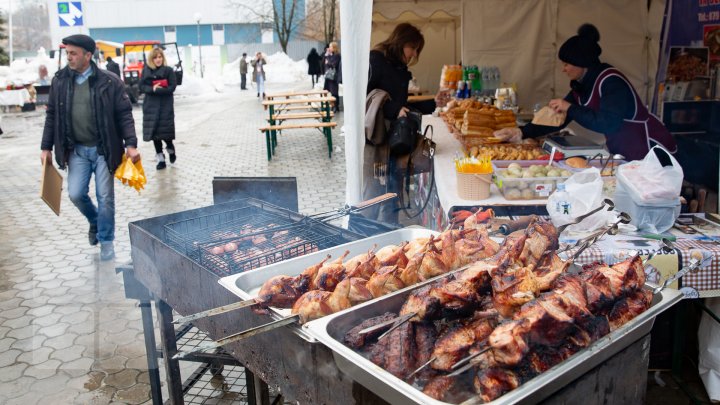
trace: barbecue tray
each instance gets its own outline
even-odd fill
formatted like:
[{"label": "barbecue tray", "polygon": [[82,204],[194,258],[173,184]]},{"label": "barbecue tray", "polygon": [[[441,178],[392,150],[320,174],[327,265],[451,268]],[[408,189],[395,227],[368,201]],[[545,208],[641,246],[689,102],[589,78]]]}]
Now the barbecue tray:
[{"label": "barbecue tray", "polygon": [[[437,232],[422,228],[408,227],[358,240],[319,251],[242,273],[220,278],[218,282],[232,293],[244,300],[255,298],[260,288],[266,280],[278,275],[294,276],[300,274],[306,268],[323,260],[327,255],[331,255],[333,260],[341,256],[346,250],[350,251],[347,259],[366,252],[375,246],[379,249],[385,246],[393,244],[398,245],[405,241],[437,234]],[[270,314],[273,319],[280,319],[290,315],[290,310],[270,307]],[[303,329],[295,324],[290,327],[296,333],[307,341],[316,342],[317,340]]]},{"label": "barbecue tray", "polygon": [[[421,284],[393,293],[380,298],[310,322],[302,326],[307,332],[332,350],[337,367],[358,382],[392,404],[430,404],[439,405],[448,403],[433,399],[411,385],[393,375],[352,349],[344,345],[343,338],[349,330],[369,318],[378,316],[388,312],[398,313],[409,294]],[[666,289],[654,296],[652,306],[646,311],[626,324],[595,342],[588,347],[515,389],[488,404],[523,403],[537,403],[605,361],[620,351],[650,332],[656,316],[682,299],[682,294],[676,290]],[[462,404],[478,404],[483,402],[476,397]]]}]

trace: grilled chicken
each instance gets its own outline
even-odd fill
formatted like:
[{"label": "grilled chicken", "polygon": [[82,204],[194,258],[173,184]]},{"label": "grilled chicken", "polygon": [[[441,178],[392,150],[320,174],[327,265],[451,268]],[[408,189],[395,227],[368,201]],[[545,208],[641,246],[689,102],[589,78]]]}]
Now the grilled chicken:
[{"label": "grilled chicken", "polygon": [[376,256],[373,248],[367,254],[361,254],[350,259],[344,263],[345,271],[348,277],[360,277],[368,280],[380,266],[380,262]]},{"label": "grilled chicken", "polygon": [[349,254],[349,251],[345,251],[343,255],[331,263],[325,263],[318,271],[313,281],[315,289],[327,291],[333,291],[338,283],[347,277],[343,263],[344,258]]},{"label": "grilled chicken", "polygon": [[399,246],[395,245],[389,245],[382,248],[376,253],[376,257],[380,263],[380,266],[394,266],[396,265],[401,268],[404,268],[407,264],[409,260],[405,253],[404,248],[408,243],[404,243]]},{"label": "grilled chicken", "polygon": [[366,286],[372,295],[376,298],[403,288],[406,286],[399,276],[400,270],[395,264],[394,266],[386,266],[379,269],[373,274],[367,282]]}]

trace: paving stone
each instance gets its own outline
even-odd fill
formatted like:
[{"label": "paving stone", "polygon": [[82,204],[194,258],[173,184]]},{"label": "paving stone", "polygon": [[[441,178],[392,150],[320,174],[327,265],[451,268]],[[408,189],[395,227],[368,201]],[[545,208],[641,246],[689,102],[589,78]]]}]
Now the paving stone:
[{"label": "paving stone", "polygon": [[[15,382],[21,379],[24,371],[29,365],[25,363],[16,363],[11,365],[5,366],[0,369],[0,382],[4,383],[0,385],[0,394],[7,396],[12,396],[8,392],[4,391],[4,387],[11,385]],[[30,382],[34,382],[34,380]]]},{"label": "paving stone", "polygon": [[[132,369],[142,370],[143,372],[147,372],[147,358],[145,355],[144,350],[141,356],[134,357],[130,357],[126,363],[126,367]],[[121,352],[118,353],[128,357],[128,354]],[[145,381],[149,383],[149,380]],[[139,378],[143,377],[141,375]]]},{"label": "paving stone", "polygon": [[54,337],[48,338],[43,342],[43,345],[57,350],[61,350],[73,346],[76,342],[78,337],[73,328],[73,332],[64,333]]},{"label": "paving stone", "polygon": [[127,404],[141,404],[151,399],[149,394],[150,386],[149,384],[137,384],[133,386],[126,389],[122,389],[117,391],[115,395],[115,399],[120,402]]},{"label": "paving stone", "polygon": [[[39,380],[32,384],[30,388],[33,391],[41,393],[47,395],[51,395],[57,393],[59,387],[64,387],[70,379],[69,376],[62,373],[55,373],[55,374]],[[47,362],[53,361],[52,359]]]},{"label": "paving stone", "polygon": [[39,380],[48,378],[57,374],[57,368],[61,365],[61,361],[54,359],[49,359],[37,365],[31,365],[24,371],[24,375],[35,378]]},{"label": "paving stone", "polygon": [[125,389],[130,387],[136,383],[136,380],[140,372],[138,370],[128,369],[126,368],[117,373],[111,374],[104,379],[104,383],[119,389]]},{"label": "paving stone", "polygon": [[10,330],[12,329],[8,327],[3,325],[4,326],[0,326],[0,351],[4,350],[3,349],[3,346],[2,341]]},{"label": "paving stone", "polygon": [[39,288],[50,289],[54,289],[60,287],[62,283],[62,280],[58,278],[53,279],[36,283],[36,286]]},{"label": "paving stone", "polygon": [[23,339],[19,339],[11,345],[12,348],[24,351],[31,351],[42,347],[47,338],[41,335],[36,335]]},{"label": "paving stone", "polygon": [[17,339],[24,339],[33,336],[36,329],[35,326],[31,325],[11,330],[7,334],[7,336]]},{"label": "paving stone", "polygon": [[18,318],[24,315],[28,312],[29,308],[27,307],[18,307],[13,309],[3,310],[2,313],[3,318],[8,319],[13,319]]},{"label": "paving stone", "polygon": [[33,324],[32,323],[35,318],[29,315],[24,315],[19,317],[7,320],[2,323],[4,326],[12,328],[18,328]]},{"label": "paving stone", "polygon": [[32,392],[27,392],[22,395],[16,398],[9,399],[6,404],[9,405],[32,405],[40,403],[44,400],[44,395],[40,393]]},{"label": "paving stone", "polygon": [[[88,373],[99,373],[90,371],[95,360],[91,358],[87,357],[81,357],[81,358],[71,361],[65,363],[60,366],[60,369],[67,374],[72,377],[77,377],[90,374]],[[102,373],[103,377],[106,374]]]},{"label": "paving stone", "polygon": [[47,327],[43,327],[37,330],[37,333],[44,335],[48,337],[57,337],[63,335],[66,331],[70,325],[66,323],[58,323]]},{"label": "paving stone", "polygon": [[96,361],[92,368],[95,371],[103,371],[109,374],[115,373],[125,368],[125,364],[128,360],[127,357],[114,355],[116,356]]},{"label": "paving stone", "polygon": [[5,367],[15,363],[17,358],[22,352],[19,350],[13,349],[8,350],[4,351],[0,354],[0,367]]},{"label": "paving stone", "polygon": [[17,359],[17,361],[26,363],[30,365],[37,365],[42,363],[48,360],[51,353],[53,353],[54,349],[46,347],[40,347],[34,349],[30,351],[24,351]]},{"label": "paving stone", "polygon": [[104,386],[92,391],[78,395],[74,403],[77,404],[110,404],[117,390],[115,388],[108,386]]},{"label": "paving stone", "polygon": [[51,313],[46,315],[37,317],[33,319],[32,324],[37,326],[38,328],[50,326],[56,324],[64,315],[56,313]]}]

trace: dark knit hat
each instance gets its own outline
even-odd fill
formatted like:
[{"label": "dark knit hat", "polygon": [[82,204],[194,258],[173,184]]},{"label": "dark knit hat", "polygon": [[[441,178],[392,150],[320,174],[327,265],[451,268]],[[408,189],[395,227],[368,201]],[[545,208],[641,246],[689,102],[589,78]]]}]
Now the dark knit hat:
[{"label": "dark knit hat", "polygon": [[600,39],[600,35],[598,30],[594,25],[586,23],[578,28],[578,35],[569,38],[560,48],[558,56],[561,61],[576,66],[585,68],[600,64],[599,56],[603,52],[598,43]]},{"label": "dark knit hat", "polygon": [[81,34],[75,34],[62,39],[62,43],[66,45],[72,45],[80,47],[86,50],[87,52],[94,53],[96,48],[96,44],[94,40],[89,36]]}]

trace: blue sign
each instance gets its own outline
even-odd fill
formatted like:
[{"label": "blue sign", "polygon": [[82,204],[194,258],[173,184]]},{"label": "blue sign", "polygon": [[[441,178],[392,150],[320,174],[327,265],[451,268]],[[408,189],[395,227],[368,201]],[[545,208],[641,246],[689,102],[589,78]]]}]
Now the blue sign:
[{"label": "blue sign", "polygon": [[65,27],[82,26],[83,22],[82,3],[78,1],[79,2],[58,2],[58,10],[59,24],[61,27]]}]

